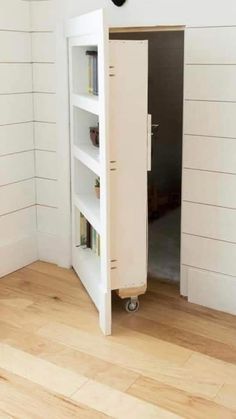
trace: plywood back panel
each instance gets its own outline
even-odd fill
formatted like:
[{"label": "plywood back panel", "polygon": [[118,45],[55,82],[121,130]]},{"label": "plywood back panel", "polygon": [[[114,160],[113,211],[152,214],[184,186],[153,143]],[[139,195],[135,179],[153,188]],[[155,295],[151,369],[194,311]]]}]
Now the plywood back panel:
[{"label": "plywood back panel", "polygon": [[120,285],[128,288],[145,285],[147,273],[146,244],[147,232],[146,228],[147,212],[147,108],[148,45],[146,41],[110,41],[110,58],[111,72],[114,76],[110,78],[110,88],[111,92],[110,103],[110,113],[111,163],[111,169],[116,168],[111,173],[111,215],[112,259],[116,268],[113,273],[113,287],[116,287],[116,278]]}]

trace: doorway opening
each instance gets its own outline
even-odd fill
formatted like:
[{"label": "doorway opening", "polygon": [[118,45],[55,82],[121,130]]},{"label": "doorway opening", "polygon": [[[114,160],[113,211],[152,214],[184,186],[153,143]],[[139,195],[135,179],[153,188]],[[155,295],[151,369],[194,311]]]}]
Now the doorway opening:
[{"label": "doorway opening", "polygon": [[111,30],[110,39],[139,40],[148,40],[149,52],[148,113],[152,115],[152,168],[148,175],[148,222],[149,249],[148,272],[150,278],[180,284],[180,244],[181,222],[181,193],[182,159],[183,113],[184,50],[184,27],[174,27],[170,28],[128,28]]}]

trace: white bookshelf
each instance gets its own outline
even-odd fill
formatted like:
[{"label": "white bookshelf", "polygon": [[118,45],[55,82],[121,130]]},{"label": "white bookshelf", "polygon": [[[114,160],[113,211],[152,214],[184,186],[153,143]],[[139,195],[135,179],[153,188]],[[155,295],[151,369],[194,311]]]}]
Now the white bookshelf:
[{"label": "white bookshelf", "polygon": [[[98,310],[100,327],[105,334],[110,334],[112,322],[111,311],[111,290],[117,290],[122,297],[134,297],[145,291],[147,276],[146,226],[147,206],[147,43],[143,41],[109,41],[109,32],[105,20],[103,11],[99,10],[90,14],[71,19],[67,27],[69,54],[70,84],[71,152],[72,228],[72,265],[88,292]],[[80,222],[81,213],[100,236],[100,257],[91,249],[81,245]],[[92,51],[98,54],[98,74],[99,96],[89,93],[88,53],[90,57]],[[90,128],[98,127],[99,123],[99,147],[93,146],[90,136]],[[100,200],[96,196],[94,186],[96,178],[100,178]]]},{"label": "white bookshelf", "polygon": [[99,178],[101,173],[100,166],[100,157],[99,148],[96,147],[89,143],[81,143],[83,144],[79,144],[79,146],[74,145],[73,153],[74,157],[80,161],[96,174]]},{"label": "white bookshelf", "polygon": [[100,210],[100,203],[95,194],[91,193],[89,194],[74,194],[74,204],[75,206],[85,217],[98,233],[101,234]]},{"label": "white bookshelf", "polygon": [[72,99],[72,105],[79,108],[92,113],[96,115],[99,115],[99,97],[91,94],[85,94],[81,95],[77,94],[73,94]]}]

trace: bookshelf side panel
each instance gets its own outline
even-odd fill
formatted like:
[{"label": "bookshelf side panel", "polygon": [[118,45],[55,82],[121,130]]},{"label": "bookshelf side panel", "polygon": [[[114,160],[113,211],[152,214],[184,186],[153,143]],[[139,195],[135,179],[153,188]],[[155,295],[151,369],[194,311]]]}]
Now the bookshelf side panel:
[{"label": "bookshelf side panel", "polygon": [[147,125],[148,103],[148,41],[110,41],[110,127],[111,169],[110,173],[111,179],[111,249],[112,271],[112,289],[144,287],[147,281]]}]

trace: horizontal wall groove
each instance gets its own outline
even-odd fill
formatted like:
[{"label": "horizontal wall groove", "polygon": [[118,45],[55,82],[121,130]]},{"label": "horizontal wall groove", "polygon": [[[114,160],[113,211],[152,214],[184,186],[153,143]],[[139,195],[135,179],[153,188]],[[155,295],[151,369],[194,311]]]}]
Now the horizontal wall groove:
[{"label": "horizontal wall groove", "polygon": [[45,95],[45,94],[50,95],[54,95],[57,93],[55,92],[54,92],[50,91],[52,92],[42,91],[34,91],[31,93],[36,94]]},{"label": "horizontal wall groove", "polygon": [[55,61],[32,61],[31,64],[55,64]]},{"label": "horizontal wall groove", "polygon": [[234,176],[236,175],[236,171],[234,172],[228,172],[213,170],[202,169],[187,167],[184,166],[183,169],[188,170],[203,172],[212,173],[224,174],[229,175],[234,175]]},{"label": "horizontal wall groove", "polygon": [[181,265],[189,268],[195,269],[201,271],[212,273],[223,275],[226,277],[228,277],[235,278],[236,280],[236,276],[224,273],[225,272],[216,271],[212,270],[199,267],[192,265],[182,263]]},{"label": "horizontal wall groove", "polygon": [[1,189],[2,187],[6,187],[10,185],[17,184],[28,181],[29,180],[34,180],[35,178],[36,177],[32,177],[28,178],[25,178],[18,181],[16,181],[4,184],[0,184]]},{"label": "horizontal wall groove", "polygon": [[58,151],[54,150],[52,150],[37,148],[36,148],[33,150],[40,152],[44,152],[55,153]]},{"label": "horizontal wall groove", "polygon": [[54,31],[52,30],[32,30],[28,32],[31,34],[39,34],[43,33],[44,35],[44,33],[49,34],[54,34]]},{"label": "horizontal wall groove", "polygon": [[35,176],[35,179],[39,179],[52,181],[56,182],[59,180],[55,178],[50,178],[38,176]]},{"label": "horizontal wall groove", "polygon": [[33,151],[34,153],[35,149],[26,149],[28,150],[23,150],[9,153],[3,154],[0,155],[0,158],[9,156],[21,154],[31,152]]},{"label": "horizontal wall groove", "polygon": [[36,204],[32,204],[34,205],[30,205],[25,207],[19,208],[16,210],[5,213],[0,215],[0,218],[11,214],[17,213],[24,210],[31,208],[36,207]]},{"label": "horizontal wall groove", "polygon": [[0,124],[0,128],[2,126],[9,126],[14,125],[25,124],[34,122],[36,121],[30,120],[25,120],[27,121],[16,122],[4,124]]},{"label": "horizontal wall groove", "polygon": [[54,121],[46,121],[38,120],[34,120],[32,121],[36,123],[51,124],[56,125],[56,122]]},{"label": "horizontal wall groove", "polygon": [[227,243],[236,245],[236,242],[232,241],[224,240],[225,239],[220,239],[212,237],[202,235],[198,234],[190,233],[182,231],[182,234],[185,235],[193,237],[197,237],[205,239],[214,241],[219,242]]},{"label": "horizontal wall groove", "polygon": [[0,96],[5,96],[20,95],[32,94],[35,92],[31,91],[26,91],[22,92],[13,92],[1,93],[0,91]]},{"label": "horizontal wall groove", "polygon": [[221,66],[236,66],[236,63],[185,63],[186,66],[218,66],[216,67]]},{"label": "horizontal wall groove", "polygon": [[185,136],[201,137],[205,138],[220,139],[225,139],[236,140],[236,137],[219,136],[206,135],[202,134],[192,134],[184,133]]},{"label": "horizontal wall groove", "polygon": [[231,207],[219,205],[207,203],[199,202],[200,201],[195,201],[183,199],[182,202],[186,203],[195,204],[199,205],[212,207],[217,208],[232,210],[235,210],[236,212],[236,208],[235,207]]},{"label": "horizontal wall groove", "polygon": [[59,206],[53,206],[45,204],[36,203],[36,206],[42,208],[46,207],[44,208],[56,209],[57,211],[58,207]]},{"label": "horizontal wall groove", "polygon": [[208,29],[215,28],[215,29],[222,28],[236,28],[236,25],[205,25],[207,26],[204,25],[200,26],[186,26],[186,29],[192,29],[190,30],[199,29],[210,28]]},{"label": "horizontal wall groove", "polygon": [[29,34],[31,33],[30,30],[26,30],[14,29],[0,29],[0,33],[3,32],[7,32],[22,33]]},{"label": "horizontal wall groove", "polygon": [[228,100],[215,100],[199,99],[189,99],[185,98],[184,101],[187,102],[199,102],[216,103],[234,103],[235,105],[236,101]]}]

